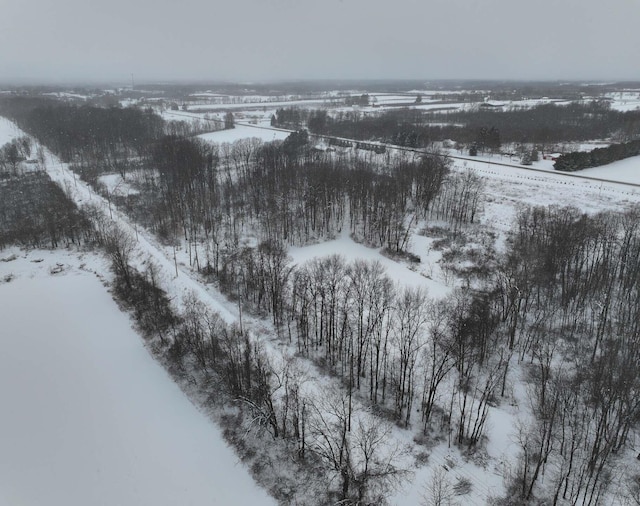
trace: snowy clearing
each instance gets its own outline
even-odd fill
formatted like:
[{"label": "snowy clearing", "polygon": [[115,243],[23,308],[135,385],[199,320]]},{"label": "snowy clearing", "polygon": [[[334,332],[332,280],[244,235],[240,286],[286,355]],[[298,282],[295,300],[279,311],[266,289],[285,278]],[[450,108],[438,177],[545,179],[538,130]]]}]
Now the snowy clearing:
[{"label": "snowy clearing", "polygon": [[597,177],[638,184],[640,184],[640,156],[636,156],[614,162],[607,165],[581,170],[575,174],[593,177]]},{"label": "snowy clearing", "polygon": [[222,130],[200,135],[198,137],[208,142],[215,143],[232,143],[238,140],[248,138],[257,138],[264,142],[271,142],[277,140],[284,140],[291,133],[287,131],[273,130],[253,127],[242,125],[236,125],[234,129]]},{"label": "snowy clearing", "polygon": [[108,175],[103,175],[98,178],[99,183],[103,185],[110,195],[119,196],[136,195],[140,192],[134,188],[119,174],[106,174]]},{"label": "snowy clearing", "polygon": [[162,110],[157,113],[166,121],[183,121],[191,123],[198,121],[199,122],[204,119],[203,115],[184,111]]},{"label": "snowy clearing", "polygon": [[317,106],[328,103],[327,99],[321,99],[315,100],[310,100],[273,101],[237,103],[221,104],[215,104],[217,103],[193,105],[187,107],[189,111],[225,110],[230,109],[242,110],[243,109],[253,109],[263,107],[285,107],[310,105]]},{"label": "snowy clearing", "polygon": [[299,247],[291,247],[289,252],[294,264],[301,264],[317,257],[319,258],[335,254],[342,255],[348,262],[358,259],[372,261],[379,261],[385,269],[388,276],[395,282],[403,286],[421,287],[426,288],[430,296],[436,298],[443,298],[451,291],[451,287],[446,286],[443,282],[432,279],[422,272],[433,270],[435,262],[440,257],[440,253],[428,251],[430,239],[420,236],[414,236],[413,240],[415,244],[412,249],[414,253],[421,257],[421,263],[411,267],[407,264],[401,263],[383,256],[380,252],[380,248],[370,248],[355,242],[345,232],[337,239],[309,246]]},{"label": "snowy clearing", "polygon": [[[553,171],[545,171],[535,172],[515,167],[499,166],[486,162],[463,160],[455,160],[454,167],[459,170],[472,169],[485,178],[486,190],[486,199],[482,221],[501,231],[509,230],[513,225],[513,219],[518,208],[523,205],[542,206],[553,205],[572,206],[592,214],[604,210],[623,210],[640,201],[640,189],[614,183],[608,183],[578,179]],[[634,181],[640,181],[640,174]]]},{"label": "snowy clearing", "polygon": [[[81,262],[106,268],[103,260],[93,254],[78,259],[67,253],[35,251],[11,261],[0,262],[0,280],[10,273],[17,276],[12,282],[0,284],[0,318],[3,322],[3,352],[0,356],[0,399],[4,408],[0,424],[0,505],[130,505],[275,504],[264,491],[258,488],[232,451],[224,442],[219,429],[194,407],[162,368],[147,352],[126,314],[122,313],[97,278],[80,267]],[[1,258],[11,258],[5,250]],[[53,268],[62,272],[51,274]]]},{"label": "snowy clearing", "polygon": [[612,92],[605,95],[611,100],[611,108],[623,112],[636,110],[640,109],[640,90],[626,90],[628,91]]}]

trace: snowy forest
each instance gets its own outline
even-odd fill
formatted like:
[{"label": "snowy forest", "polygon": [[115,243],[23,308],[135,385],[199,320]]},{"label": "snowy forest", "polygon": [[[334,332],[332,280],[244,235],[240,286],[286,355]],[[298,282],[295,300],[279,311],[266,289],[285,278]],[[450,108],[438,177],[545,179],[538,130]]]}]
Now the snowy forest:
[{"label": "snowy forest", "polygon": [[[586,211],[558,194],[548,203],[516,202],[504,228],[495,230],[484,217],[496,196],[489,187],[491,177],[452,158],[439,141],[449,139],[499,152],[500,142],[518,142],[534,150],[541,144],[619,137],[631,142],[639,135],[637,113],[616,112],[599,102],[569,106],[545,105],[505,112],[445,112],[432,127],[427,113],[393,110],[375,117],[287,107],[263,114],[273,127],[292,129],[283,140],[269,142],[249,137],[221,143],[207,141],[201,133],[233,130],[233,115],[200,119],[195,128],[188,118],[170,118],[151,107],[99,107],[40,97],[0,97],[0,113],[25,133],[0,148],[0,251],[21,248],[98,250],[110,260],[112,297],[130,314],[148,349],[196,405],[210,412],[257,482],[280,504],[401,504],[397,491],[415,481],[419,468],[432,468],[419,493],[419,504],[584,505],[640,503],[640,472],[635,463],[640,415],[640,205],[633,195],[623,205]],[[435,448],[448,448],[477,468],[494,467],[491,435],[502,419],[508,420],[512,448],[501,464],[500,484],[488,498],[475,481],[437,459]],[[184,277],[183,268],[205,290],[215,290],[239,316],[231,319],[209,306],[197,291],[181,298],[170,291],[171,276]],[[325,255],[294,262],[294,252],[340,239],[376,252],[377,258],[360,258],[339,247]],[[443,289],[433,290],[388,273],[387,261],[413,273],[433,257],[430,277],[442,280]],[[142,242],[153,241],[167,256],[162,264],[137,254]],[[355,144],[321,143],[316,133],[353,139]],[[385,144],[385,149],[356,148],[355,140]],[[418,152],[393,149],[393,145],[429,148]],[[598,119],[586,124],[574,119],[585,114]],[[429,248],[417,253],[419,241],[429,241]]]}]

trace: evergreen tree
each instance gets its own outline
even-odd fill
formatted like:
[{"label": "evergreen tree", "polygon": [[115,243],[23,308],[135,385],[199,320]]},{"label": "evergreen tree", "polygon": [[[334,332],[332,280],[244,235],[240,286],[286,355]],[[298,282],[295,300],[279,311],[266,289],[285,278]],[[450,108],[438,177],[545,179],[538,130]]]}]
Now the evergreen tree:
[{"label": "evergreen tree", "polygon": [[227,112],[224,117],[225,129],[231,129],[235,128],[235,120],[232,112]]}]

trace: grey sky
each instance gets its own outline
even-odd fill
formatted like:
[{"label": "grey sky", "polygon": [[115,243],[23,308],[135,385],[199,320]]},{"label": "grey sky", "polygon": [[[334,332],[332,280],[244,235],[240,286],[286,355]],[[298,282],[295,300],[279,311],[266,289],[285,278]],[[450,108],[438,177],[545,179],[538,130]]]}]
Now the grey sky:
[{"label": "grey sky", "polygon": [[181,0],[2,0],[0,23],[0,80],[37,78],[46,81],[95,80],[127,81],[133,72],[138,80],[178,79],[243,80],[327,78],[413,78],[436,79],[456,78],[531,79],[640,79],[640,0],[410,0],[381,1],[377,0]]}]

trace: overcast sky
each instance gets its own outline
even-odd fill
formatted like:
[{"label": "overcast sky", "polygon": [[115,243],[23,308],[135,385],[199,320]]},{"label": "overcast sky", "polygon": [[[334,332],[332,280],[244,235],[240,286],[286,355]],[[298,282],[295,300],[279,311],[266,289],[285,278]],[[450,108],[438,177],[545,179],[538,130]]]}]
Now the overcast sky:
[{"label": "overcast sky", "polygon": [[236,80],[402,78],[435,79],[551,79],[640,80],[640,0],[394,0],[170,0],[0,0],[0,81],[9,79],[51,81],[97,80],[128,81],[132,72],[138,81],[183,79]]}]

